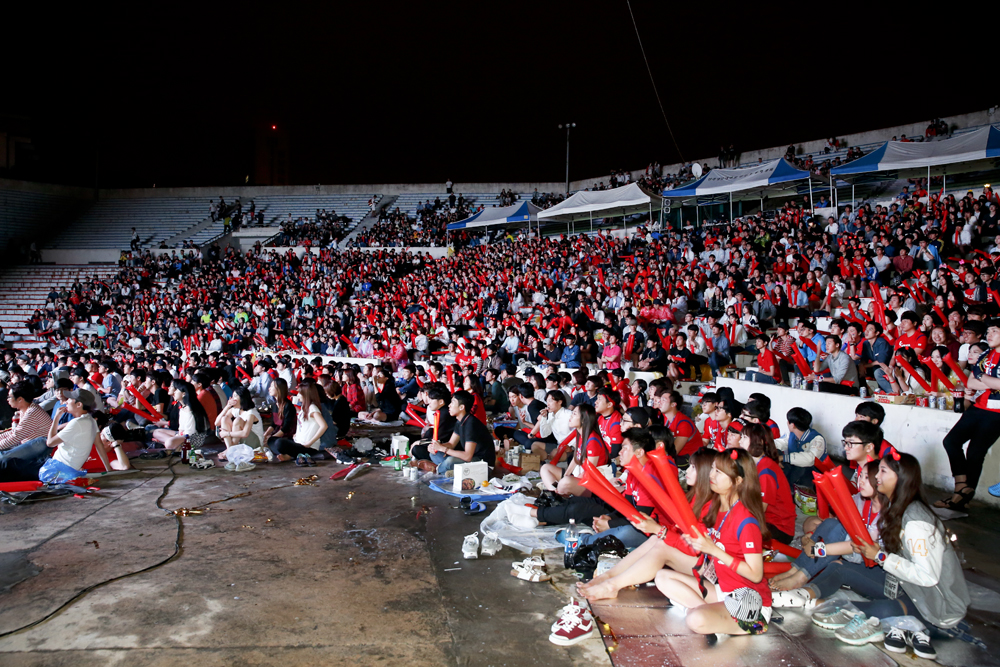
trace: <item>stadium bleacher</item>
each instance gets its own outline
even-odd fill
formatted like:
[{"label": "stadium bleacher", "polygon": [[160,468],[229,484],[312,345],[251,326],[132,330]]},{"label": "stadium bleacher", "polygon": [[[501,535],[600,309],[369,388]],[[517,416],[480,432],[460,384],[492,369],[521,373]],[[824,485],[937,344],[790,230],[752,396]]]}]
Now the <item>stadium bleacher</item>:
[{"label": "stadium bleacher", "polygon": [[129,248],[131,239],[131,228],[135,226],[143,246],[156,246],[161,242],[193,228],[208,217],[208,201],[204,198],[158,198],[112,199],[98,201],[46,247],[55,248]]},{"label": "stadium bleacher", "polygon": [[37,234],[40,226],[56,223],[65,218],[79,212],[87,205],[85,200],[74,197],[17,190],[0,190],[0,246],[5,245],[10,239],[25,238],[34,238]]},{"label": "stadium bleacher", "polygon": [[[25,323],[36,310],[44,309],[48,293],[55,287],[61,288],[79,280],[102,279],[114,276],[119,270],[117,265],[40,265],[12,267],[0,279],[0,324],[8,345],[20,349],[33,348],[45,343],[26,328]],[[77,323],[77,327],[86,329],[86,323]]]}]

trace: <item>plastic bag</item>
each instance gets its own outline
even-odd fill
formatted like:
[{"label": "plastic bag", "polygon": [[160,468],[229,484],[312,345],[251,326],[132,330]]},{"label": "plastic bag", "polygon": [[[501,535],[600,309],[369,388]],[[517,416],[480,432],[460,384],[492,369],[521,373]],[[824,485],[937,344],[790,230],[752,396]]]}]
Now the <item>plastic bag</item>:
[{"label": "plastic bag", "polygon": [[249,446],[245,444],[240,444],[230,447],[226,452],[226,456],[227,460],[235,465],[237,465],[250,462],[254,456],[254,450]]},{"label": "plastic bag", "polygon": [[927,632],[927,628],[920,620],[913,616],[896,616],[881,619],[882,629],[887,630],[892,627],[896,627],[906,631],[915,632]]},{"label": "plastic bag", "polygon": [[363,438],[358,438],[353,442],[353,446],[358,452],[362,453],[366,453],[370,451],[374,448],[374,442],[369,438],[361,437]]}]

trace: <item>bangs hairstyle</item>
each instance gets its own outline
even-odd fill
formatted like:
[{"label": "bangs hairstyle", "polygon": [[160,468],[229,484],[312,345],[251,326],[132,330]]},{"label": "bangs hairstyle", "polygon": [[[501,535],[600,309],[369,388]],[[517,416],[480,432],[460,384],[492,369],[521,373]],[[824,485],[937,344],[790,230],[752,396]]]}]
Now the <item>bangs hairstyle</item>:
[{"label": "bangs hairstyle", "polygon": [[940,521],[930,508],[922,491],[922,475],[920,465],[916,458],[906,453],[896,452],[899,457],[898,462],[891,451],[886,453],[881,460],[885,465],[897,475],[897,482],[891,498],[883,506],[878,522],[879,534],[883,541],[886,553],[900,554],[902,548],[901,535],[903,515],[911,503],[922,503],[930,516],[934,517],[935,527],[943,531],[943,527]]},{"label": "bangs hairstyle", "polygon": [[[757,469],[753,459],[747,451],[740,449],[730,449],[718,454],[715,460],[715,466],[718,473],[726,475],[734,485],[738,501],[743,504],[757,521],[762,535],[762,542],[766,542],[771,537],[766,522]],[[715,494],[709,511],[705,518],[705,526],[714,526],[721,506],[721,497]]]},{"label": "bangs hairstyle", "polygon": [[696,481],[694,487],[689,488],[687,494],[689,500],[692,504],[693,510],[696,516],[700,516],[705,505],[713,500],[713,495],[710,485],[710,477],[712,465],[721,453],[711,447],[702,447],[690,456],[689,465],[694,467],[696,474]]}]

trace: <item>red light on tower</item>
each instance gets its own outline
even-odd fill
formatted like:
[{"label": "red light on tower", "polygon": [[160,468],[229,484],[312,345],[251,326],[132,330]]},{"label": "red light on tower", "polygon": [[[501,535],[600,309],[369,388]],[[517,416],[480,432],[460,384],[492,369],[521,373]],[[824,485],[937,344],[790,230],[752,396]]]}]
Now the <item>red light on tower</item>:
[{"label": "red light on tower", "polygon": [[276,130],[276,125],[272,125],[272,130]]}]

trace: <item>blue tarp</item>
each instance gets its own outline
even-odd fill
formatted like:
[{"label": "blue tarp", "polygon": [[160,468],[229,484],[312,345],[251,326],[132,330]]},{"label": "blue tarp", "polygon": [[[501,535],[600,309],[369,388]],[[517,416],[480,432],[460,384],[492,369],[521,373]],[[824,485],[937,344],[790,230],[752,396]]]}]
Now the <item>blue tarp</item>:
[{"label": "blue tarp", "polygon": [[910,142],[888,141],[865,156],[831,170],[834,175],[844,175],[868,173],[882,171],[923,168],[1000,157],[1000,129],[991,125],[946,140],[929,142]]},{"label": "blue tarp", "polygon": [[810,178],[810,172],[798,169],[782,157],[750,167],[731,169],[713,169],[696,181],[674,189],[663,191],[663,196],[670,199],[722,194],[752,190],[763,190],[780,183]]}]

